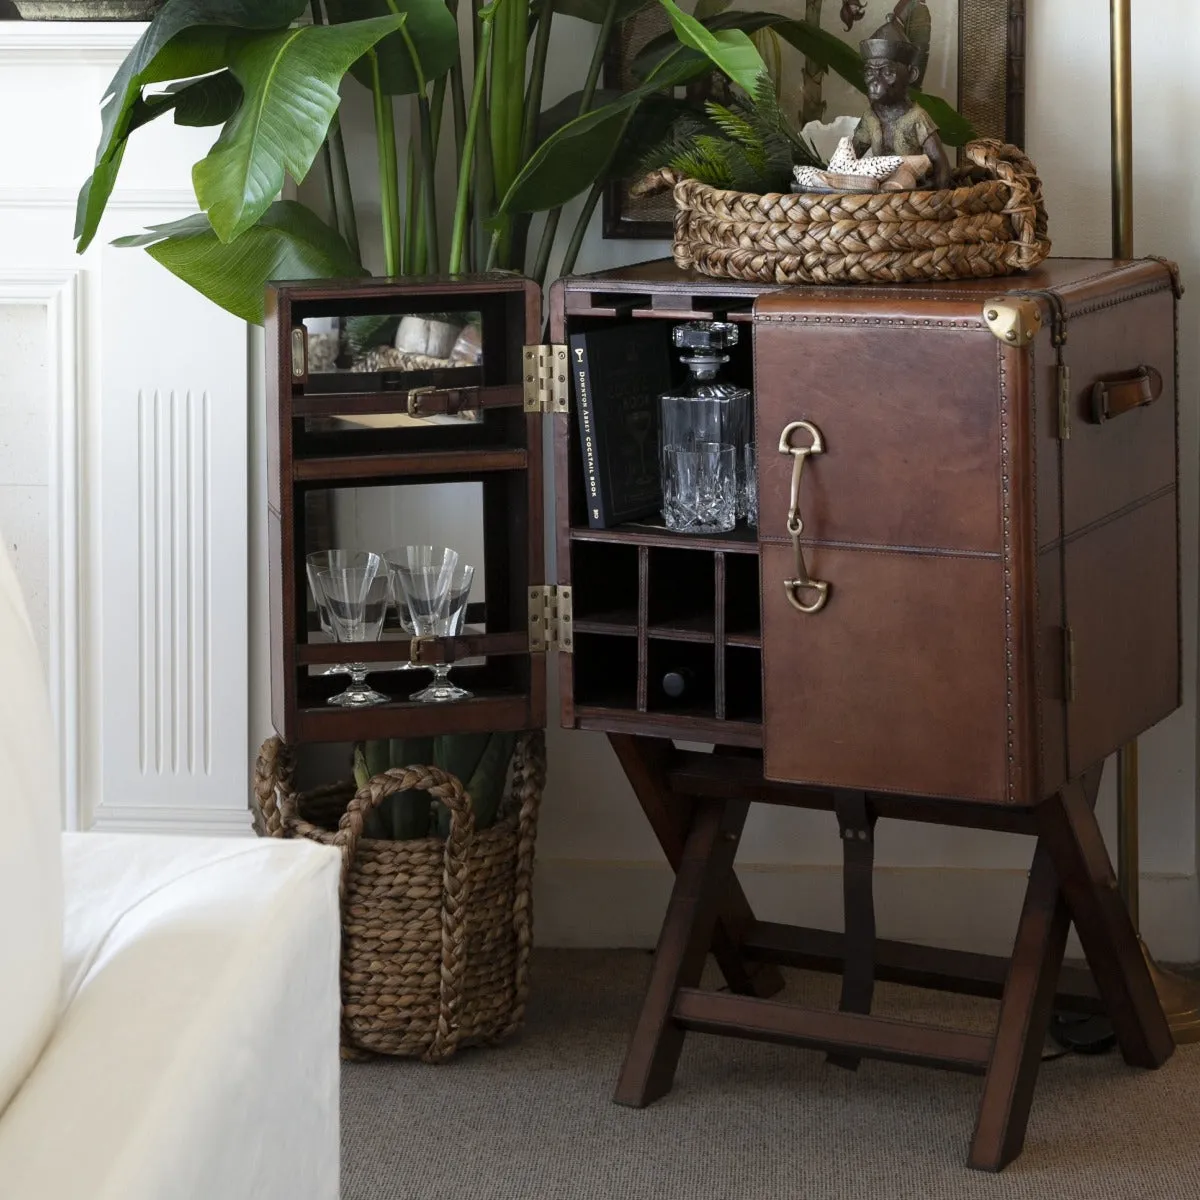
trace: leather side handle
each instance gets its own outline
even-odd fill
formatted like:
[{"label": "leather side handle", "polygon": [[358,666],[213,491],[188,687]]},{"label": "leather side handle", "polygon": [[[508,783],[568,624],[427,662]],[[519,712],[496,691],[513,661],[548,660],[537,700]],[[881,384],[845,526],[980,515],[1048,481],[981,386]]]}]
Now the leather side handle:
[{"label": "leather side handle", "polygon": [[1133,371],[1100,379],[1093,384],[1091,395],[1091,418],[1097,423],[1102,423],[1149,404],[1160,397],[1163,390],[1163,377],[1156,368],[1142,366]]}]

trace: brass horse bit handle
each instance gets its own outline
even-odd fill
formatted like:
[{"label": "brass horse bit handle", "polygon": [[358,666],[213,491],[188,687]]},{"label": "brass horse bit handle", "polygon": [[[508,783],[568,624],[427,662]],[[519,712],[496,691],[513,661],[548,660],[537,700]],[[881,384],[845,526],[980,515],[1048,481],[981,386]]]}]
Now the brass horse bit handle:
[{"label": "brass horse bit handle", "polygon": [[[823,438],[818,428],[808,420],[790,422],[782,431],[778,448],[780,453],[792,455],[793,462],[787,528],[793,544],[796,564],[795,578],[785,580],[783,586],[789,603],[799,612],[809,614],[819,612],[827,602],[830,586],[828,582],[814,579],[808,574],[800,540],[803,529],[803,522],[800,512],[800,487],[804,466],[809,456],[824,453]],[[810,438],[807,445],[792,445],[792,435],[803,430]],[[801,596],[806,592],[813,597],[806,602]]]}]

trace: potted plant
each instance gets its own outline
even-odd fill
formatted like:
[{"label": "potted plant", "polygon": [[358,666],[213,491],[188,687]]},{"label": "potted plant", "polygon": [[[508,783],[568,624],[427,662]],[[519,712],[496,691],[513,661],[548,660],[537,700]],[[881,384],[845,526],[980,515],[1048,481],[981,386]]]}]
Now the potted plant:
[{"label": "potted plant", "polygon": [[[650,0],[494,0],[473,14],[471,38],[460,40],[455,0],[165,0],[108,87],[95,169],[80,194],[76,232],[80,252],[92,241],[117,177],[126,144],[142,126],[170,115],[177,124],[220,128],[211,150],[192,170],[199,212],[117,243],[145,247],[155,259],[224,308],[255,323],[262,318],[263,285],[269,280],[365,275],[342,132],[337,120],[339,91],[347,74],[372,93],[386,273],[392,275],[500,267],[526,271],[541,282],[550,275],[553,239],[564,204],[583,192],[587,197],[558,270],[570,272],[606,180],[628,174],[685,107],[672,90],[719,68],[736,81],[751,81],[765,66],[749,35],[768,30],[861,87],[861,67],[851,48],[813,25],[775,13],[719,11],[697,21],[669,3],[675,33],[650,45],[638,61],[639,85],[622,95],[598,88],[605,47],[615,23]],[[551,24],[564,16],[598,24],[596,47],[581,89],[548,108],[542,102]],[[315,166],[326,186],[322,212],[278,195],[288,177],[302,181]],[[435,166],[439,155],[454,158],[456,183],[451,205],[439,197]],[[412,133],[398,141],[397,105],[408,111]],[[529,243],[531,217],[547,213],[538,245]],[[447,237],[436,216],[453,208]]]}]

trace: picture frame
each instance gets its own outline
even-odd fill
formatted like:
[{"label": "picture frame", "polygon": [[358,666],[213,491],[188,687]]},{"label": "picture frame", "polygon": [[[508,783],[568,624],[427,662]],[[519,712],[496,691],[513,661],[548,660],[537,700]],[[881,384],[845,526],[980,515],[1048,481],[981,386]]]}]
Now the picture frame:
[{"label": "picture frame", "polygon": [[[941,0],[952,9],[958,25],[945,35],[943,54],[953,55],[956,62],[943,64],[944,76],[953,78],[954,86],[942,93],[933,81],[927,85],[933,93],[948,95],[981,136],[996,137],[1019,146],[1025,141],[1025,0]],[[674,203],[670,192],[635,198],[630,194],[633,178],[608,183],[603,195],[602,224],[604,239],[670,239]],[[604,86],[622,91],[634,85],[631,64],[645,43],[669,29],[669,21],[661,6],[654,4],[641,9],[615,29],[604,65]],[[851,42],[866,37],[892,5],[871,3],[866,19],[848,34],[838,22],[835,0],[824,0],[825,16],[821,24]],[[836,115],[835,105],[853,91],[839,79],[830,79],[829,115]],[[865,100],[853,94],[859,107],[865,107]]]}]

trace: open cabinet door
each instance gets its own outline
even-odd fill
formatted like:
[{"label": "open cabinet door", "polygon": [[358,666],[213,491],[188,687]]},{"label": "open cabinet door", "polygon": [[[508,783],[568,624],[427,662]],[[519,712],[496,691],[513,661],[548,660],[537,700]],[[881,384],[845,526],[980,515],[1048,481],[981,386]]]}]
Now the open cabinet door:
[{"label": "open cabinet door", "polygon": [[[542,297],[536,285],[517,276],[500,276],[282,283],[269,288],[267,309],[269,458],[268,468],[273,721],[288,743],[424,736],[453,732],[525,730],[545,725],[545,652],[530,624],[531,594],[545,585],[543,416],[527,405],[526,348],[538,338]],[[452,547],[476,569],[459,633],[416,638],[403,601],[388,606],[379,640],[355,643],[353,657],[370,667],[369,681],[389,702],[354,709],[329,703],[347,678],[328,669],[347,660],[347,646],[330,637],[331,620],[315,601],[306,572],[308,554],[337,547],[386,552],[416,543]],[[449,678],[472,696],[440,704],[410,699],[428,682],[430,669],[452,663]]]}]

